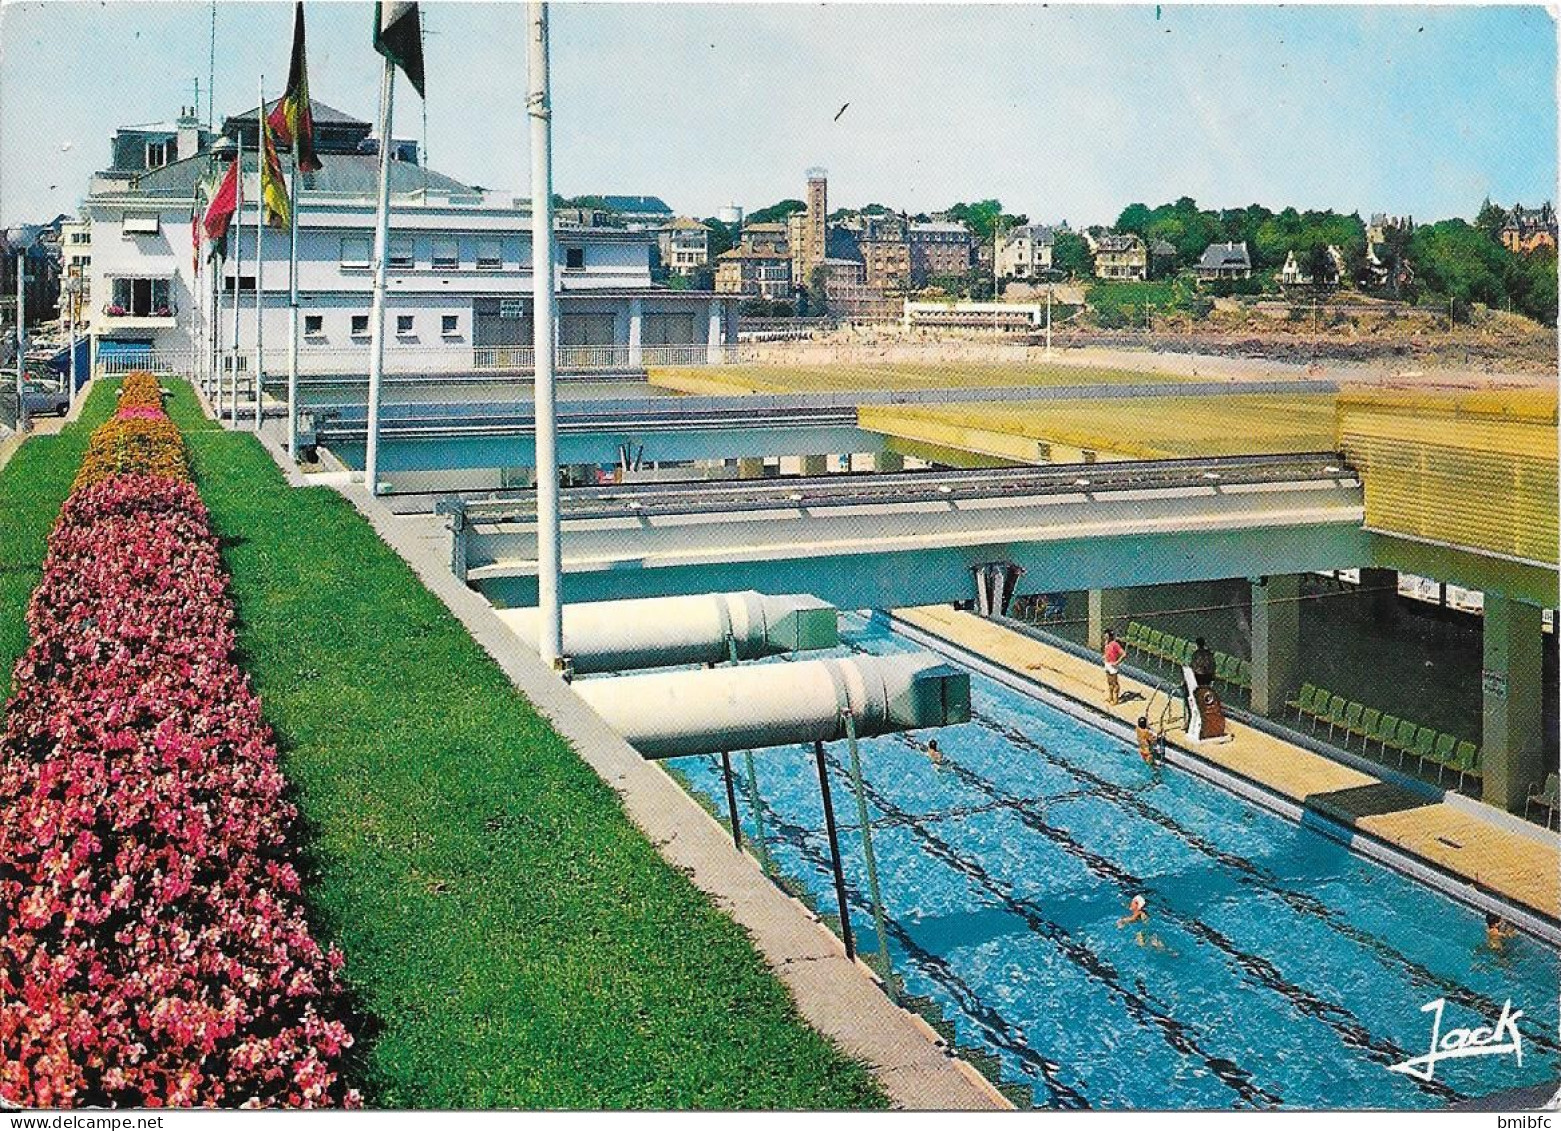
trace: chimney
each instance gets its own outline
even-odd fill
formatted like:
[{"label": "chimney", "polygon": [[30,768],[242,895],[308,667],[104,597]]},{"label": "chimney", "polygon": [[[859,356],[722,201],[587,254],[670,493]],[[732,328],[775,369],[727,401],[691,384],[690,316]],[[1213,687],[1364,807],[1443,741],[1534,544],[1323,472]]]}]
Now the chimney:
[{"label": "chimney", "polygon": [[198,155],[201,148],[201,123],[193,108],[181,108],[181,114],[177,122],[177,140],[176,147],[178,160],[184,160]]}]

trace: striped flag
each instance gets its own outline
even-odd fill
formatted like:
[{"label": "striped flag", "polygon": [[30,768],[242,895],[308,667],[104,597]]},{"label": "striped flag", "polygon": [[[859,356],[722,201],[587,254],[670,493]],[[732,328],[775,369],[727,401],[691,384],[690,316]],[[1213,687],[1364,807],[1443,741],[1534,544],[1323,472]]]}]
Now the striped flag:
[{"label": "striped flag", "polygon": [[259,177],[260,181],[260,196],[267,225],[285,229],[291,225],[291,203],[278,154],[266,119],[262,113],[259,118],[261,145]]},{"label": "striped flag", "polygon": [[322,166],[314,150],[314,131],[307,73],[304,14],[302,0],[298,0],[295,9],[294,36],[286,91],[269,115],[268,120],[278,146],[283,149],[295,149],[299,170],[306,172],[318,171]]},{"label": "striped flag", "polygon": [[424,65],[418,3],[407,0],[383,0],[376,4],[375,47],[378,52],[401,68],[420,97],[424,97]]}]

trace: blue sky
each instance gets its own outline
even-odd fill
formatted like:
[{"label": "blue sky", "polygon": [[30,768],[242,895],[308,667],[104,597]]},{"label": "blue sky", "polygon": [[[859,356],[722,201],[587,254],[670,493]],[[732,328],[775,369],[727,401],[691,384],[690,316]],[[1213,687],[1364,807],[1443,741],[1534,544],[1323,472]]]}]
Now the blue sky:
[{"label": "blue sky", "polygon": [[[1471,217],[1484,196],[1533,203],[1555,195],[1557,172],[1556,31],[1543,7],[1172,6],[966,5],[568,3],[553,6],[554,158],[557,191],[660,194],[677,210],[706,216],[730,201],[752,209],[801,192],[807,166],[828,167],[832,205],[881,202],[920,212],[990,195],[1040,221],[1110,222],[1126,203],[1192,196],[1205,206],[1270,205]],[[115,125],[173,118],[200,76],[204,109],[210,21],[207,3],[9,1],[0,10],[0,223],[45,218],[76,207],[92,171],[105,165]],[[432,166],[471,183],[524,190],[527,180],[523,4],[424,3],[428,68],[427,143]],[[216,115],[253,106],[259,70],[273,96],[285,80],[292,4],[222,0],[217,16]],[[315,98],[372,121],[376,113],[379,65],[369,43],[369,2],[309,3],[311,83]],[[423,108],[405,83],[398,90],[397,135],[423,136]]]}]

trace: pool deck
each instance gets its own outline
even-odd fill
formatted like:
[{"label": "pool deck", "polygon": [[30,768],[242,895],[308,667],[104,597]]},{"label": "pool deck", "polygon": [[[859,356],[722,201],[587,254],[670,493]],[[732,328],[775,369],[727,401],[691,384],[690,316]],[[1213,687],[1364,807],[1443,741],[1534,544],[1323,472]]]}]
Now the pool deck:
[{"label": "pool deck", "polygon": [[[1196,744],[1176,730],[1166,732],[1169,746],[1248,781],[1300,807],[1349,825],[1424,865],[1555,923],[1561,919],[1561,853],[1553,836],[1536,828],[1533,835],[1504,826],[1498,814],[1484,815],[1471,805],[1432,801],[1366,773],[1253,728],[1232,724],[1233,742]],[[894,619],[990,661],[1131,727],[1152,691],[1148,685],[1121,675],[1124,702],[1112,707],[1105,700],[1104,677],[1098,664],[980,617],[944,605],[895,610]]]}]

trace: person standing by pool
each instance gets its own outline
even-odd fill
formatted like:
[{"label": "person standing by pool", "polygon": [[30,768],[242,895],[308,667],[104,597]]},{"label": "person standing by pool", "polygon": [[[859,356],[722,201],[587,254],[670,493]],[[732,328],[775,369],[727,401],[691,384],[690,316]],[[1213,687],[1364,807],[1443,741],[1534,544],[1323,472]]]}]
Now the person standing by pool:
[{"label": "person standing by pool", "polygon": [[1149,917],[1146,908],[1146,898],[1141,894],[1135,894],[1130,901],[1128,908],[1129,914],[1117,920],[1116,925],[1119,929],[1126,925],[1136,922],[1147,922]]},{"label": "person standing by pool", "polygon": [[1193,672],[1198,687],[1206,687],[1212,684],[1217,672],[1217,663],[1213,652],[1209,650],[1204,639],[1200,636],[1195,639],[1195,649],[1189,661],[1189,666]]},{"label": "person standing by pool", "polygon": [[1105,634],[1104,645],[1102,651],[1103,664],[1106,676],[1108,703],[1116,706],[1120,700],[1120,684],[1119,679],[1120,665],[1126,654],[1124,647],[1117,639],[1113,631],[1108,630]]}]

